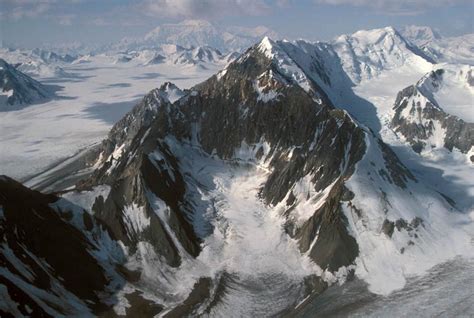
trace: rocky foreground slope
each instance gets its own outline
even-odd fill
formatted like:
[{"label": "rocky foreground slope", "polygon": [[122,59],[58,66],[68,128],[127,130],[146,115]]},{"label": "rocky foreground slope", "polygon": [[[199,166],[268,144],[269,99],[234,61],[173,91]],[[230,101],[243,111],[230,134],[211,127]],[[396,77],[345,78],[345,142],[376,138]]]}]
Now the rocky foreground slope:
[{"label": "rocky foreground slope", "polygon": [[[189,316],[269,316],[291,314],[294,308],[304,306],[308,296],[320,294],[330,285],[356,276],[366,281],[373,292],[385,294],[404,285],[406,276],[418,273],[445,259],[471,250],[471,237],[460,228],[470,218],[458,212],[449,198],[428,188],[403,165],[392,150],[369,129],[361,125],[346,112],[336,108],[328,91],[331,72],[324,57],[332,54],[329,50],[311,57],[312,68],[302,67],[288,45],[265,38],[218,74],[188,90],[182,91],[170,83],[152,91],[129,113],[115,125],[90,162],[95,171],[71,189],[61,192],[62,198],[35,193],[6,178],[2,179],[2,222],[13,222],[16,209],[38,221],[37,228],[48,228],[44,220],[53,219],[59,237],[69,237],[59,242],[58,253],[52,256],[30,241],[30,228],[2,236],[2,257],[24,272],[5,266],[1,276],[6,281],[5,302],[0,303],[0,310],[13,313],[34,308],[49,315],[129,315],[136,310],[143,310],[142,315]],[[79,279],[70,265],[54,262],[58,255],[75,260],[76,254],[88,254],[76,262],[91,269]],[[94,277],[95,283],[85,290],[75,284],[78,280],[88,281]],[[43,284],[30,275],[33,270],[49,278]],[[49,300],[66,292],[72,296],[57,303]],[[35,198],[24,204],[16,197],[21,194]],[[40,262],[20,258],[23,252]],[[13,241],[7,236],[25,232]],[[23,298],[15,296],[18,287]]]}]

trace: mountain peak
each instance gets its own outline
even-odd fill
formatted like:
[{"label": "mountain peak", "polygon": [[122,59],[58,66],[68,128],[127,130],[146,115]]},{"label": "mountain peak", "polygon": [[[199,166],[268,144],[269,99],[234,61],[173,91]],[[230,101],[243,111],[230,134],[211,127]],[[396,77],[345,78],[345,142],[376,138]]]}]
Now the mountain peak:
[{"label": "mountain peak", "polygon": [[257,47],[259,51],[260,51],[265,54],[268,58],[272,59],[274,57],[275,53],[275,49],[276,43],[271,39],[267,36],[265,36],[260,42]]},{"label": "mountain peak", "polygon": [[371,43],[376,43],[388,36],[389,37],[395,38],[397,37],[401,37],[399,33],[396,30],[396,29],[391,26],[387,26],[382,28],[366,30],[360,30],[350,35],[350,37],[362,39],[364,39]]},{"label": "mountain peak", "polygon": [[170,82],[166,82],[162,84],[162,86],[158,89],[158,93],[164,100],[168,100],[171,104],[185,95],[185,93],[174,84]]}]

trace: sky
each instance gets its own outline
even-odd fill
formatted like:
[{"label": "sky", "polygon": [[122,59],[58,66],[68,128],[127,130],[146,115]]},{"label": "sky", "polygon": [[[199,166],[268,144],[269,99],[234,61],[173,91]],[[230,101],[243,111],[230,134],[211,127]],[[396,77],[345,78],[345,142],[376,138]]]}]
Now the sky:
[{"label": "sky", "polygon": [[450,36],[473,33],[474,7],[474,0],[133,0],[0,0],[0,41],[4,46],[11,45],[26,47],[39,47],[49,44],[82,42],[87,45],[111,43],[126,37],[135,37],[142,36],[152,29],[164,23],[175,23],[187,19],[205,19],[217,25],[252,27],[263,25],[273,29],[282,36],[289,39],[327,40],[341,34],[351,33],[361,29],[368,29],[389,26],[400,27],[404,25],[426,25],[438,30],[444,35]]}]

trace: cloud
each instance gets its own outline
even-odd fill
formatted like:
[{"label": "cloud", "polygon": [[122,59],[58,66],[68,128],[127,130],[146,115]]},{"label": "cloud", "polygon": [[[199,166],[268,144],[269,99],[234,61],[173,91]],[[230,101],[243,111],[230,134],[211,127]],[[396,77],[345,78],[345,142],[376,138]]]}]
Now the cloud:
[{"label": "cloud", "polygon": [[106,26],[111,25],[111,23],[107,21],[103,18],[102,17],[98,17],[89,21],[89,25],[90,24],[97,26]]},{"label": "cloud", "polygon": [[30,3],[17,1],[22,4],[9,7],[5,10],[5,15],[13,19],[14,20],[18,20],[27,17],[35,17],[47,12],[50,8],[51,3],[47,2]]},{"label": "cloud", "polygon": [[315,3],[319,4],[334,5],[346,5],[358,7],[366,7],[375,11],[392,15],[416,15],[424,12],[432,8],[451,6],[453,5],[470,3],[471,0],[315,0]]},{"label": "cloud", "polygon": [[[51,16],[50,12],[59,6],[63,7],[72,4],[77,4],[86,0],[0,0],[2,3],[2,11],[1,16],[14,20],[18,20],[26,18],[32,18],[42,16],[52,17]],[[68,14],[60,14],[54,17],[54,18],[58,19],[58,23],[65,25],[69,25],[68,23],[72,21],[72,15]]]},{"label": "cloud", "polygon": [[143,0],[139,6],[142,12],[152,16],[179,18],[206,18],[204,19],[220,18],[228,16],[250,15],[255,16],[267,14],[272,8],[263,0]]},{"label": "cloud", "polygon": [[69,14],[65,15],[61,15],[57,17],[58,24],[65,26],[70,26],[74,23],[72,23],[76,16],[72,14]]},{"label": "cloud", "polygon": [[282,8],[289,8],[292,4],[292,0],[276,0],[275,3],[277,7]]}]

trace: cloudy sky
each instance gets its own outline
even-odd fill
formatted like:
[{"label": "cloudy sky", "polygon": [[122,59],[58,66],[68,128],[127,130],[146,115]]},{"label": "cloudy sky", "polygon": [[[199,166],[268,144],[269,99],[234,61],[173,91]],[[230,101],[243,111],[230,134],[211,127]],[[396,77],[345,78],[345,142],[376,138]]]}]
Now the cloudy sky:
[{"label": "cloudy sky", "polygon": [[343,33],[350,33],[360,29],[376,28],[391,25],[396,27],[409,24],[432,26],[446,35],[458,35],[473,32],[474,8],[474,0],[134,0],[0,0],[0,38],[5,43],[14,43],[27,47],[40,46],[45,43],[55,43],[79,41],[86,44],[105,43],[115,41],[127,36],[139,36],[161,24],[178,22],[187,19],[206,19],[218,25],[235,26],[252,26],[264,25],[289,38],[303,38],[311,40],[326,40]]}]

